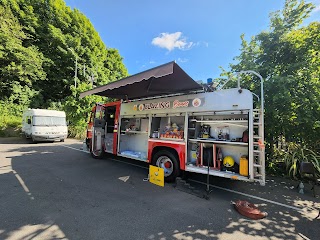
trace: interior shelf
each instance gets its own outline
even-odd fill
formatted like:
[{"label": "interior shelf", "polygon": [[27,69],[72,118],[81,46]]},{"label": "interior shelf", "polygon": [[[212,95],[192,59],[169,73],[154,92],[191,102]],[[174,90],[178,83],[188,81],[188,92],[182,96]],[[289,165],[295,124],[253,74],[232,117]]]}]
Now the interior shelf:
[{"label": "interior shelf", "polygon": [[214,124],[227,124],[231,126],[235,126],[243,128],[248,128],[248,126],[246,125],[241,125],[241,123],[247,124],[249,122],[246,120],[194,120],[193,122],[201,123]]},{"label": "interior shelf", "polygon": [[223,144],[237,145],[244,146],[248,146],[248,143],[243,142],[239,142],[225,141],[214,140],[206,139],[189,139],[189,142],[197,142],[195,143],[199,142],[206,143]]},{"label": "interior shelf", "polygon": [[149,132],[145,131],[137,131],[132,130],[128,131],[121,131],[121,133],[130,134],[130,133],[135,134],[146,134]]},{"label": "interior shelf", "polygon": [[184,139],[170,138],[159,138],[160,140],[173,141],[178,141],[183,142],[184,140]]},{"label": "interior shelf", "polygon": [[204,120],[190,119],[191,122],[207,123],[235,123],[233,122],[240,123],[246,123],[249,121],[245,119],[243,120]]},{"label": "interior shelf", "polygon": [[[228,171],[224,171],[214,170],[210,168],[209,170],[209,174],[212,175],[224,177],[234,179],[248,181],[250,181],[249,177],[240,175],[239,173],[236,173]],[[205,166],[200,167],[198,166],[194,166],[191,164],[190,164],[186,166],[186,170],[193,172],[205,174],[207,174],[208,170],[209,169]]]}]

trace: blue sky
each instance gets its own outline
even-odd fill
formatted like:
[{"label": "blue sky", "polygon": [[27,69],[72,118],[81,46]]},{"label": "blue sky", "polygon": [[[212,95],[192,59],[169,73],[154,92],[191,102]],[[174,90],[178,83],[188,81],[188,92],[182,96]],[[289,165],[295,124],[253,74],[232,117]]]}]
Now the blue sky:
[{"label": "blue sky", "polygon": [[[219,66],[228,69],[228,65],[233,62],[233,58],[239,54],[240,44],[240,35],[244,32],[246,39],[268,29],[269,19],[269,14],[274,11],[282,9],[285,0],[89,0],[66,0],[67,6],[78,9],[88,17],[103,40],[107,47],[116,48],[124,59],[124,63],[128,70],[129,74],[134,74],[171,61],[176,61],[193,79],[206,81],[207,78],[214,78],[219,76],[220,72]],[[320,20],[320,0],[311,0],[317,7],[306,22]]]}]

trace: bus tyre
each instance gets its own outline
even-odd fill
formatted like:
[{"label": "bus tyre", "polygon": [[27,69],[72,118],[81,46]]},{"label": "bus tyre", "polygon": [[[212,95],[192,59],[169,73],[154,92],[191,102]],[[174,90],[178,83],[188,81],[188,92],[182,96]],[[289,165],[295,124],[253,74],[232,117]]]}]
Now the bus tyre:
[{"label": "bus tyre", "polygon": [[176,177],[179,176],[180,172],[179,162],[178,161],[177,156],[173,153],[169,151],[165,150],[160,150],[153,156],[152,165],[163,168],[164,170],[164,178],[166,182],[171,182],[175,181]]}]

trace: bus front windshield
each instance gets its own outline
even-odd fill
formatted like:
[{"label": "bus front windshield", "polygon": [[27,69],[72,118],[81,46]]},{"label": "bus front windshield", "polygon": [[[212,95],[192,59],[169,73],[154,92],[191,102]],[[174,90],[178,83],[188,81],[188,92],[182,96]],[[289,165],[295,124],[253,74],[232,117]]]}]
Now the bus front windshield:
[{"label": "bus front windshield", "polygon": [[34,116],[33,119],[33,125],[36,126],[66,126],[66,121],[65,117],[47,116]]}]

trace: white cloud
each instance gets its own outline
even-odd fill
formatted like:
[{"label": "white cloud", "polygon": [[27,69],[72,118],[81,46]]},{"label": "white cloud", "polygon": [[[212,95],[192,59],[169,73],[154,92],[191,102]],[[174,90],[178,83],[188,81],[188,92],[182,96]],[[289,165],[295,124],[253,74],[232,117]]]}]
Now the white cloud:
[{"label": "white cloud", "polygon": [[312,12],[313,13],[319,12],[320,10],[320,0],[312,0],[314,1],[310,1],[315,5],[315,7]]},{"label": "white cloud", "polygon": [[180,49],[181,50],[187,50],[191,49],[194,45],[194,43],[192,42],[188,42],[186,38],[182,36],[182,32],[177,32],[173,33],[161,33],[160,36],[157,37],[153,39],[151,43],[156,46],[167,49],[167,50],[171,51],[176,48]]},{"label": "white cloud", "polygon": [[188,62],[188,59],[186,58],[179,58],[178,57],[177,62],[179,62],[183,63]]},{"label": "white cloud", "polygon": [[196,46],[201,46],[208,47],[209,45],[209,43],[205,41],[199,41],[194,44]]},{"label": "white cloud", "polygon": [[318,12],[320,11],[320,5],[316,6],[313,10],[313,13]]}]

